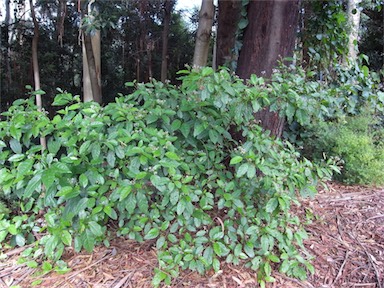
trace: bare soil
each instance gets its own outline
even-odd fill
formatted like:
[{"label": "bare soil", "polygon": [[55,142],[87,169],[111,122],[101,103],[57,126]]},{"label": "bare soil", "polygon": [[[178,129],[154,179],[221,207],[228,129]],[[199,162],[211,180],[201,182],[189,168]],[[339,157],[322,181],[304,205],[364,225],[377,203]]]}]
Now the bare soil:
[{"label": "bare soil", "polygon": [[[267,287],[347,287],[384,288],[384,189],[358,186],[348,186],[332,183],[330,191],[322,191],[313,199],[306,199],[301,201],[302,205],[294,208],[294,212],[307,224],[307,230],[310,236],[305,242],[306,249],[315,257],[312,263],[316,270],[314,275],[310,275],[306,281],[300,281],[275,272],[273,275],[277,282],[267,284]],[[23,264],[17,264],[17,259],[24,248],[16,249],[2,252],[7,256],[5,260],[0,260],[0,287],[31,287],[33,281],[42,280],[36,287],[110,287],[114,288],[133,287],[137,288],[150,287],[154,269],[157,265],[156,251],[150,243],[138,243],[120,238],[112,241],[109,248],[100,246],[95,249],[93,253],[75,253],[71,250],[66,251],[65,260],[71,269],[68,273],[62,275],[52,272],[48,274],[39,276],[35,269],[30,268]],[[211,271],[204,276],[188,271],[182,272],[179,278],[173,280],[171,287],[258,287],[255,272],[244,267],[222,264],[222,270],[215,274]]]}]

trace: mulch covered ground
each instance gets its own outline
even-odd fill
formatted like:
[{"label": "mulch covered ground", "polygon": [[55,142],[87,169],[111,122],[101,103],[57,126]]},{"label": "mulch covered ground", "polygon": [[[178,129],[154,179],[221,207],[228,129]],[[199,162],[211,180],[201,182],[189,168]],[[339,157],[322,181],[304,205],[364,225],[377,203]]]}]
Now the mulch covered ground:
[{"label": "mulch covered ground", "polygon": [[[307,227],[310,237],[304,244],[314,257],[313,261],[316,271],[314,275],[309,276],[308,281],[300,281],[275,273],[276,282],[268,284],[267,287],[373,287],[384,288],[384,188],[368,188],[357,186],[344,186],[332,183],[330,191],[319,193],[315,199],[302,201],[302,206],[295,208],[302,221],[310,222]],[[83,253],[75,254],[71,251],[67,251],[66,259],[71,271],[63,275],[52,273],[37,277],[36,270],[29,268],[24,264],[15,264],[22,248],[4,252],[8,257],[0,262],[0,287],[31,287],[31,283],[39,278],[43,281],[36,287],[111,287],[115,288],[130,287],[151,287],[152,270],[157,266],[156,253],[152,246],[147,243],[139,244],[125,239],[115,239],[111,244],[111,248],[97,247],[92,254]],[[258,287],[255,277],[255,272],[240,266],[224,265],[221,272],[216,274],[210,273],[203,277],[195,273],[183,272],[179,278],[174,280],[171,287]]]}]

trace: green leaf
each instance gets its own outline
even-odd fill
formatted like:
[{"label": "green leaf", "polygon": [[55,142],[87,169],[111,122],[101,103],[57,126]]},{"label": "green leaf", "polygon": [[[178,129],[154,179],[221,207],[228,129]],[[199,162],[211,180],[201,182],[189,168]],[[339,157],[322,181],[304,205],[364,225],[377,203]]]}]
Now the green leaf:
[{"label": "green leaf", "polygon": [[88,178],[85,174],[81,174],[79,177],[79,183],[81,187],[85,188],[88,184]]},{"label": "green leaf", "polygon": [[19,154],[23,153],[22,152],[22,148],[21,145],[19,141],[13,138],[9,141],[10,147],[14,153]]},{"label": "green leaf", "polygon": [[18,177],[26,175],[29,172],[33,172],[31,171],[34,163],[34,160],[32,159],[28,159],[20,163],[19,164],[17,168],[18,176]]},{"label": "green leaf", "polygon": [[46,189],[49,189],[51,187],[55,180],[56,179],[55,174],[55,170],[51,168],[45,170],[42,175],[42,181]]},{"label": "green leaf", "polygon": [[15,154],[10,157],[8,159],[9,162],[18,162],[24,159],[25,157],[25,155],[23,154]]},{"label": "green leaf", "polygon": [[36,174],[28,183],[26,189],[25,189],[23,194],[23,198],[26,199],[30,198],[32,196],[33,192],[35,192],[37,188],[41,185],[41,174]]},{"label": "green leaf", "polygon": [[94,221],[90,221],[88,224],[89,228],[92,233],[93,234],[97,237],[102,236],[103,234],[103,230],[101,226],[96,222]]},{"label": "green leaf", "polygon": [[186,207],[186,204],[184,199],[182,199],[178,202],[176,211],[178,215],[181,215],[184,211]]},{"label": "green leaf", "polygon": [[239,21],[238,26],[238,28],[241,30],[245,29],[248,25],[248,23],[249,23],[247,18],[243,18]]},{"label": "green leaf", "polygon": [[244,158],[240,156],[236,156],[232,158],[230,162],[230,165],[234,165],[240,163],[243,159]]},{"label": "green leaf", "polygon": [[241,177],[247,173],[249,166],[249,164],[247,163],[245,163],[241,165],[240,166],[237,171],[236,177],[240,178]]},{"label": "green leaf", "polygon": [[204,252],[203,255],[203,257],[205,260],[209,265],[212,264],[213,260],[213,251],[212,247],[207,247]]},{"label": "green leaf", "polygon": [[26,241],[25,237],[21,234],[17,234],[15,237],[15,243],[19,246],[21,247],[25,245]]},{"label": "green leaf", "polygon": [[220,257],[221,256],[222,256],[221,244],[220,246],[219,243],[220,242],[214,242],[213,245],[213,250],[216,254],[216,255]]},{"label": "green leaf", "polygon": [[115,159],[116,161],[115,152],[113,151],[108,151],[107,158],[107,162],[110,167],[114,167],[115,165]]},{"label": "green leaf", "polygon": [[181,126],[182,123],[181,122],[179,119],[177,119],[173,121],[171,125],[171,127],[173,131],[178,130]]},{"label": "green leaf", "polygon": [[159,228],[155,227],[157,228],[154,228],[150,229],[146,235],[144,237],[145,241],[146,240],[154,239],[158,237],[160,232]]},{"label": "green leaf", "polygon": [[94,236],[88,229],[84,232],[86,233],[83,233],[81,238],[83,247],[85,248],[87,252],[92,252],[94,248],[95,244],[95,241]]},{"label": "green leaf", "polygon": [[269,262],[266,262],[264,265],[264,271],[266,276],[270,276],[272,271],[272,269]]},{"label": "green leaf", "polygon": [[187,138],[190,132],[191,128],[191,123],[183,123],[180,128],[180,130],[184,137]]},{"label": "green leaf", "polygon": [[220,270],[220,261],[216,258],[213,259],[213,265],[212,263],[213,268],[216,273]]},{"label": "green leaf", "polygon": [[116,211],[110,206],[105,206],[103,210],[111,219],[116,220],[117,220],[118,217]]},{"label": "green leaf", "polygon": [[195,122],[194,129],[194,131],[193,136],[195,137],[201,134],[205,129],[205,127],[203,123],[199,122]]},{"label": "green leaf", "polygon": [[61,234],[61,239],[62,241],[65,245],[70,246],[72,245],[72,237],[70,233],[66,230],[63,230]]},{"label": "green leaf", "polygon": [[158,269],[157,268],[154,276],[152,280],[152,283],[154,287],[158,287],[163,280],[167,278],[167,274],[164,272]]},{"label": "green leaf", "polygon": [[249,164],[248,167],[247,173],[247,177],[250,179],[254,177],[255,177],[256,173],[256,169],[255,165],[251,164]]},{"label": "green leaf", "polygon": [[209,137],[211,141],[215,144],[219,142],[220,142],[221,138],[219,133],[215,130],[214,129],[210,129],[209,132]]},{"label": "green leaf", "polygon": [[267,202],[266,207],[266,212],[271,213],[278,207],[279,203],[277,198],[272,198]]},{"label": "green leaf", "polygon": [[173,152],[166,152],[165,155],[167,157],[170,159],[175,160],[180,160],[179,156],[175,153]]},{"label": "green leaf", "polygon": [[164,238],[166,237],[162,236],[161,237],[160,236],[156,242],[156,249],[160,250],[165,244],[166,239]]}]

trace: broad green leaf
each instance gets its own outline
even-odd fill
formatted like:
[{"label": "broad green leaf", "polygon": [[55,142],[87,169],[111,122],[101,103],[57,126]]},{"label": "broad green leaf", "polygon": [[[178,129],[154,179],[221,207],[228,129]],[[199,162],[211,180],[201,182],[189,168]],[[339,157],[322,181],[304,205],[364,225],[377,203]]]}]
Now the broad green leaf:
[{"label": "broad green leaf", "polygon": [[247,173],[247,177],[250,179],[254,177],[255,177],[256,173],[256,169],[255,165],[251,164],[249,164],[248,167]]},{"label": "broad green leaf", "polygon": [[170,159],[175,160],[180,160],[179,156],[175,153],[173,152],[166,152],[165,155],[167,157]]},{"label": "broad green leaf", "polygon": [[70,233],[66,230],[63,230],[61,234],[61,239],[62,241],[65,245],[70,246],[72,245],[72,237]]},{"label": "broad green leaf", "polygon": [[266,207],[266,212],[271,213],[276,209],[279,204],[278,199],[276,198],[272,198],[267,202]]},{"label": "broad green leaf", "polygon": [[19,154],[23,153],[22,152],[22,148],[21,145],[19,141],[13,138],[9,141],[10,147],[14,153]]},{"label": "broad green leaf", "polygon": [[212,246],[211,248],[210,246],[206,248],[203,254],[203,257],[205,260],[209,265],[212,264],[213,260],[213,251]]},{"label": "broad green leaf", "polygon": [[171,127],[173,131],[178,130],[181,126],[182,123],[181,122],[179,119],[177,119],[173,121],[171,125]]},{"label": "broad green leaf", "polygon": [[204,123],[199,122],[195,122],[194,129],[194,131],[193,136],[195,137],[199,135],[205,130],[205,126]]},{"label": "broad green leaf", "polygon": [[42,181],[46,189],[49,189],[51,187],[55,180],[56,179],[55,174],[55,170],[51,168],[45,170],[42,175]]},{"label": "broad green leaf", "polygon": [[115,152],[113,151],[108,151],[107,158],[107,162],[110,167],[115,167],[115,160],[116,162]]},{"label": "broad green leaf", "polygon": [[241,177],[247,173],[249,166],[249,164],[247,163],[245,163],[241,165],[240,166],[237,171],[236,177],[240,178]]},{"label": "broad green leaf", "polygon": [[26,189],[25,189],[23,194],[23,198],[26,199],[30,198],[32,196],[33,192],[35,192],[41,183],[41,174],[36,174],[28,183]]},{"label": "broad green leaf", "polygon": [[23,154],[15,154],[10,157],[8,159],[9,162],[18,162],[24,159],[25,157],[25,155]]},{"label": "broad green leaf", "polygon": [[96,222],[95,221],[91,221],[88,223],[89,227],[89,228],[92,233],[93,234],[97,237],[101,236],[103,235],[103,231],[101,226]]},{"label": "broad green leaf", "polygon": [[103,210],[111,219],[116,220],[117,220],[118,217],[116,211],[110,206],[105,206]]},{"label": "broad green leaf", "polygon": [[34,160],[32,159],[28,159],[20,163],[19,164],[17,168],[18,173],[18,177],[23,176],[27,174],[29,173],[27,172],[32,172],[32,168],[34,163]]},{"label": "broad green leaf", "polygon": [[240,156],[236,156],[232,158],[230,162],[230,165],[234,165],[240,163],[243,159],[244,158]]},{"label": "broad green leaf", "polygon": [[159,236],[160,231],[158,227],[150,229],[146,235],[144,237],[145,241],[146,240],[154,239]]}]

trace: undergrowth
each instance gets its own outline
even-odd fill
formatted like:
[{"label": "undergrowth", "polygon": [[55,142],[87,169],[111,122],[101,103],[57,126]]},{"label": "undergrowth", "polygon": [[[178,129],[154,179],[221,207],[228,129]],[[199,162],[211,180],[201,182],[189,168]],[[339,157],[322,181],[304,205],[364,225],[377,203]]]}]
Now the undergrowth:
[{"label": "undergrowth", "polygon": [[[215,73],[209,67],[199,71],[184,71],[182,86],[178,87],[154,81],[146,84],[126,83],[136,90],[130,95],[120,95],[114,102],[102,107],[93,102],[82,103],[79,97],[62,91],[56,97],[54,104],[63,108],[50,120],[45,113],[37,111],[32,99],[16,101],[10,109],[2,114],[4,118],[0,123],[0,194],[5,203],[17,208],[0,216],[0,241],[20,246],[31,243],[37,243],[29,254],[38,259],[42,257],[54,263],[60,259],[66,246],[73,246],[76,251],[83,249],[91,252],[99,242],[107,245],[112,232],[107,224],[113,221],[117,227],[117,235],[140,241],[153,240],[157,250],[159,263],[152,283],[157,286],[162,282],[169,284],[172,278],[177,276],[182,268],[203,273],[210,269],[219,271],[221,262],[245,265],[257,271],[259,283],[264,286],[266,281],[273,281],[272,269],[304,280],[308,271],[314,271],[302,242],[307,236],[298,218],[290,213],[291,204],[298,203],[298,196],[314,196],[319,180],[330,179],[333,170],[337,170],[332,161],[317,165],[302,157],[289,142],[273,139],[255,123],[253,113],[269,104],[282,91],[292,89],[283,83],[265,84],[262,78],[251,77],[247,84],[224,70]],[[289,117],[304,121],[304,107],[288,106]],[[47,149],[42,150],[37,139],[43,135],[47,140]],[[298,97],[292,90],[290,95]]]}]

